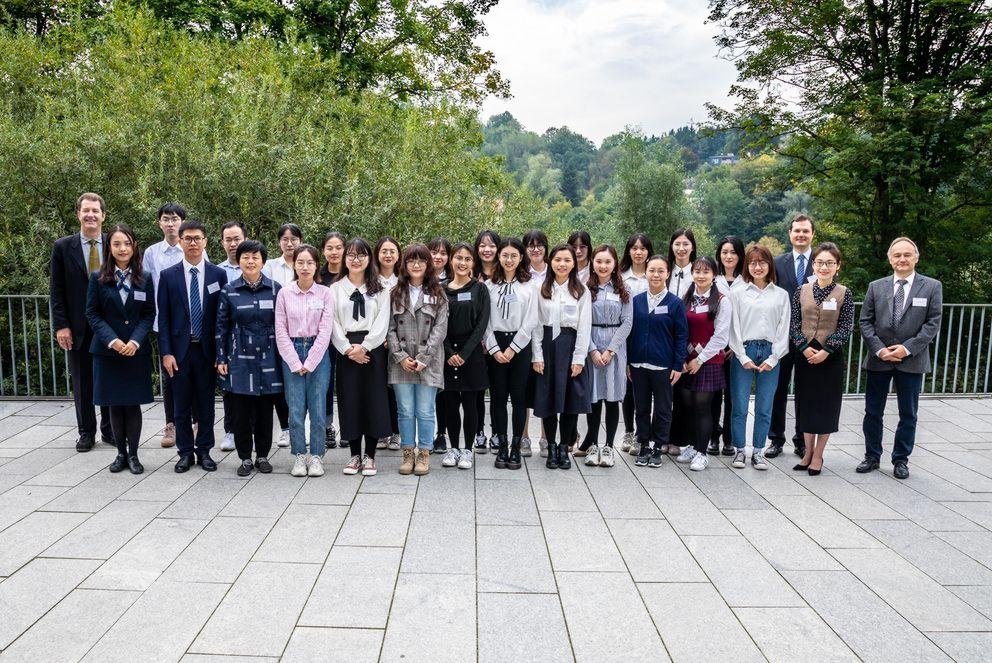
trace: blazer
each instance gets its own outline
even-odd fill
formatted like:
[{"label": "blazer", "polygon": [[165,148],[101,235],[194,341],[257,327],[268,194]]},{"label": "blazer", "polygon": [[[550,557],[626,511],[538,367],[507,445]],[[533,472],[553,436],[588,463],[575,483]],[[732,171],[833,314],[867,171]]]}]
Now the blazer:
[{"label": "blazer", "polygon": [[797,281],[795,273],[795,266],[791,247],[787,252],[775,258],[776,285],[784,290],[788,293],[790,302],[791,302],[795,292],[801,285],[805,284],[813,273],[812,256],[807,260],[803,277],[801,282]]},{"label": "blazer", "polygon": [[[49,268],[50,276],[50,311],[53,330],[69,328],[72,334],[72,350],[84,350],[84,338],[88,328],[86,312],[89,272],[83,258],[82,245],[79,232],[56,240],[53,249]],[[107,246],[108,237],[103,234],[103,246]]]},{"label": "blazer", "polygon": [[[859,323],[861,332],[869,351],[861,366],[867,370],[882,371],[894,370],[910,373],[927,373],[931,368],[929,346],[939,331],[942,317],[942,283],[916,272],[912,286],[906,296],[904,311],[893,328],[891,317],[894,299],[894,284],[892,275],[870,283],[862,306]],[[882,348],[897,344],[904,345],[911,354],[899,362],[886,362],[876,356]]]},{"label": "blazer", "polygon": [[150,272],[144,270],[141,288],[133,288],[123,303],[116,285],[100,283],[98,273],[90,273],[86,301],[86,318],[94,334],[89,350],[93,355],[119,356],[118,352],[108,346],[117,338],[126,344],[130,339],[139,344],[136,355],[151,355],[151,344],[146,341],[155,318],[155,302],[153,281]]},{"label": "blazer", "polygon": [[[398,307],[392,306],[386,344],[389,350],[388,379],[389,384],[414,383],[444,389],[444,357],[443,344],[447,334],[448,312],[447,299],[443,294],[440,301],[426,304],[422,293],[412,310],[405,305]],[[403,369],[399,362],[409,357],[427,365],[422,371],[411,373]]]},{"label": "blazer", "polygon": [[[157,297],[158,307],[159,344],[161,356],[173,355],[178,362],[182,361],[190,347],[191,329],[191,322],[184,270],[184,263],[182,261],[160,272]],[[202,311],[202,330],[200,341],[204,354],[209,360],[216,357],[215,333],[216,317],[221,289],[227,282],[226,272],[221,268],[209,263],[204,259],[202,263],[204,270],[204,297],[201,303]]]}]

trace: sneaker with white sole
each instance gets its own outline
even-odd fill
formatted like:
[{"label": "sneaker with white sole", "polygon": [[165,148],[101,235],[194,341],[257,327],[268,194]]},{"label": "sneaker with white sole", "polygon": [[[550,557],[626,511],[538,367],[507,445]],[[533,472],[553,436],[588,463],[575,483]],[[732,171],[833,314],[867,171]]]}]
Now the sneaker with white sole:
[{"label": "sneaker with white sole", "polygon": [[693,449],[695,455],[691,461],[690,466],[690,470],[695,471],[704,471],[708,466],[709,462],[709,458],[706,453],[697,452]]},{"label": "sneaker with white sole", "polygon": [[520,453],[522,457],[532,457],[532,451],[531,442],[530,438],[525,436],[521,438]]},{"label": "sneaker with white sole", "polygon": [[696,450],[691,446],[687,446],[683,448],[676,459],[677,463],[691,463],[696,456]]},{"label": "sneaker with white sole", "polygon": [[386,449],[389,442],[392,436],[386,436],[388,437],[381,438],[377,441],[376,445],[376,449]]},{"label": "sneaker with white sole", "polygon": [[377,474],[377,469],[375,459],[371,457],[366,455],[362,461],[362,468],[361,472],[363,476],[373,476]]},{"label": "sneaker with white sole", "polygon": [[222,441],[220,447],[220,451],[232,451],[236,449],[236,447],[233,433],[225,433]]},{"label": "sneaker with white sole", "polygon": [[544,458],[548,458],[548,441],[544,438],[540,438],[539,442],[540,450],[540,457]]},{"label": "sneaker with white sole", "polygon": [[457,448],[449,448],[442,459],[442,467],[453,467],[457,466],[460,456],[460,450]]},{"label": "sneaker with white sole", "polygon": [[307,468],[307,475],[310,477],[319,477],[324,475],[324,470],[322,461],[322,457],[311,455]]},{"label": "sneaker with white sole", "polygon": [[277,441],[277,446],[281,448],[286,448],[290,446],[289,434],[288,430],[284,429],[281,432],[279,437]]},{"label": "sneaker with white sole", "polygon": [[586,450],[585,465],[590,466],[599,466],[601,461],[601,448],[597,445]]},{"label": "sneaker with white sole", "polygon": [[622,438],[620,445],[620,450],[627,453],[634,442],[634,432],[625,432]]},{"label": "sneaker with white sole", "polygon": [[470,449],[464,449],[460,451],[457,467],[460,469],[472,469],[473,465],[473,451]]},{"label": "sneaker with white sole", "polygon": [[639,452],[635,460],[635,465],[639,467],[643,467],[648,465],[651,454],[651,448],[645,444],[639,446]]},{"label": "sneaker with white sole", "polygon": [[638,441],[634,440],[631,444],[627,451],[631,455],[636,456],[640,455],[640,452],[642,447],[642,443]]},{"label": "sneaker with white sole", "polygon": [[764,455],[763,449],[754,449],[751,459],[751,463],[754,469],[763,471],[768,469],[768,465]]},{"label": "sneaker with white sole", "polygon": [[362,461],[361,456],[357,455],[353,455],[342,471],[346,475],[357,475],[361,469]]},{"label": "sneaker with white sole", "polygon": [[474,445],[475,452],[480,454],[484,454],[488,452],[488,448],[486,436],[481,432],[476,435]]},{"label": "sneaker with white sole", "polygon": [[741,469],[745,467],[746,463],[746,457],[745,452],[743,448],[736,448],[735,451],[734,457],[732,461],[732,465],[734,468]]},{"label": "sneaker with white sole", "polygon": [[600,449],[599,464],[600,467],[614,467],[614,447],[606,446]]},{"label": "sneaker with white sole", "polygon": [[291,475],[295,477],[306,477],[308,473],[308,458],[307,454],[296,454],[294,465],[291,471]]},{"label": "sneaker with white sole", "polygon": [[399,434],[394,434],[388,438],[387,449],[394,450],[399,450],[400,448],[401,438]]}]

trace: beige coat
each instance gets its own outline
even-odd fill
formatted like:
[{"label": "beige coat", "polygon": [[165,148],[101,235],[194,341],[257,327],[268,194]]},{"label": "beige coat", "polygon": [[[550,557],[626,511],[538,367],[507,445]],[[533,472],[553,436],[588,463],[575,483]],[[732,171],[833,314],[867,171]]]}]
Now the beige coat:
[{"label": "beige coat", "polygon": [[[407,305],[400,307],[392,307],[387,338],[389,356],[388,369],[388,380],[390,384],[415,383],[442,389],[444,385],[444,357],[443,342],[447,332],[447,299],[443,294],[431,303],[424,303],[425,297],[422,293],[412,311]],[[399,362],[409,357],[427,366],[422,371],[408,373]]]}]

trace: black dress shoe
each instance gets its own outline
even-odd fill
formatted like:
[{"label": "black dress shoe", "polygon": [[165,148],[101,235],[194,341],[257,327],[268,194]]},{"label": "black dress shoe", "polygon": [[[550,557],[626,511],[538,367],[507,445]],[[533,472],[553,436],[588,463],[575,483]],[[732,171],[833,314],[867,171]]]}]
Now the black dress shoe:
[{"label": "black dress shoe", "polygon": [[128,466],[127,457],[123,454],[119,453],[109,467],[109,471],[113,473],[117,473],[122,471]]},{"label": "black dress shoe", "polygon": [[194,458],[192,454],[187,455],[182,455],[176,463],[174,469],[176,473],[183,473],[189,470],[194,463]]},{"label": "black dress shoe", "polygon": [[205,453],[197,459],[197,464],[201,466],[204,471],[211,472],[216,470],[217,468],[216,462],[210,457],[209,453]]},{"label": "black dress shoe", "polygon": [[720,451],[720,445],[718,440],[711,440],[707,448],[707,455],[719,455]]},{"label": "black dress shoe", "polygon": [[129,469],[132,474],[142,474],[144,471],[144,467],[139,461],[137,456],[128,456],[127,462]]},{"label": "black dress shoe", "polygon": [[809,465],[804,465],[801,463],[795,465],[792,469],[794,470],[792,471],[806,471],[809,469]]},{"label": "black dress shoe", "polygon": [[822,465],[820,469],[815,469],[809,468],[807,471],[809,476],[816,476],[820,474],[822,469]]},{"label": "black dress shoe", "polygon": [[116,442],[112,437],[102,433],[101,437],[101,441],[105,444],[113,446],[116,446]]},{"label": "black dress shoe", "polygon": [[867,455],[864,459],[856,468],[856,473],[867,473],[879,469],[879,460]]},{"label": "black dress shoe", "polygon": [[898,479],[906,479],[909,477],[908,462],[904,460],[901,460],[894,463],[893,475]]},{"label": "black dress shoe", "polygon": [[766,448],[765,454],[764,454],[766,458],[774,458],[780,455],[782,452],[783,446],[773,443]]},{"label": "black dress shoe", "polygon": [[734,446],[730,443],[725,441],[722,447],[721,454],[724,456],[732,456],[735,454],[735,450]]},{"label": "black dress shoe", "polygon": [[94,437],[92,434],[84,433],[79,436],[76,445],[77,452],[89,452],[95,445]]},{"label": "black dress shoe", "polygon": [[255,468],[261,473],[271,473],[273,470],[272,466],[268,459],[264,457],[258,457],[255,462]]}]

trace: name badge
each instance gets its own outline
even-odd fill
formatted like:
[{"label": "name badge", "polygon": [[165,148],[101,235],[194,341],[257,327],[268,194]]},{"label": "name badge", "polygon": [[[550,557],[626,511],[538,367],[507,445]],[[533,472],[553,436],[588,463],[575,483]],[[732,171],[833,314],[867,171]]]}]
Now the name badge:
[{"label": "name badge", "polygon": [[457,302],[467,302],[472,300],[472,292],[465,292],[463,293],[458,293],[457,298]]},{"label": "name badge", "polygon": [[914,297],[912,300],[912,306],[917,307],[927,307],[927,298],[922,298]]},{"label": "name badge", "polygon": [[321,310],[324,308],[324,304],[323,300],[317,299],[315,300],[311,300],[308,304],[308,308],[314,310]]},{"label": "name badge", "polygon": [[142,291],[135,290],[133,293],[135,301],[146,301],[146,292]]},{"label": "name badge", "polygon": [[668,314],[668,305],[659,305],[652,310],[652,314],[663,315]]},{"label": "name badge", "polygon": [[607,293],[606,296],[606,301],[620,302],[620,298],[619,294],[615,293]]},{"label": "name badge", "polygon": [[815,279],[818,278],[814,275],[809,275],[811,276],[807,277],[807,281],[808,283],[812,283],[817,280]]},{"label": "name badge", "polygon": [[822,310],[828,310],[833,311],[837,310],[837,304],[836,300],[827,300],[822,303]]},{"label": "name badge", "polygon": [[259,300],[258,305],[259,303],[259,309],[274,309],[274,300]]},{"label": "name badge", "polygon": [[220,288],[220,284],[218,282],[214,282],[207,285],[207,292],[211,294],[218,292]]},{"label": "name badge", "polygon": [[709,312],[709,308],[708,305],[702,305],[702,306],[695,307],[694,312],[698,314],[707,313]]},{"label": "name badge", "polygon": [[424,294],[423,299],[424,304],[428,304],[431,305],[435,304],[435,300],[434,296],[430,295],[425,295]]},{"label": "name badge", "polygon": [[507,303],[513,303],[517,301],[517,298],[516,293],[509,293],[505,295],[504,294],[503,300]]},{"label": "name badge", "polygon": [[563,306],[563,311],[565,315],[575,315],[577,312],[577,305],[573,304],[567,304]]}]

